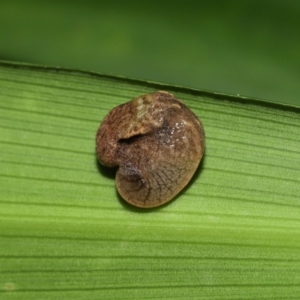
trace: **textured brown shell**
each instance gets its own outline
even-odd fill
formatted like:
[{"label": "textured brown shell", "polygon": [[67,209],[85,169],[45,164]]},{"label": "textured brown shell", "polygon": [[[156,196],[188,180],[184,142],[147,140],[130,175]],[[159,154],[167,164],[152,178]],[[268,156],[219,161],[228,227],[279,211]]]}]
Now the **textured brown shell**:
[{"label": "textured brown shell", "polygon": [[96,134],[96,148],[98,160],[104,165],[110,167],[119,166],[116,176],[116,186],[121,196],[128,202],[135,206],[146,208],[162,205],[170,200],[185,187],[197,169],[204,152],[204,131],[201,123],[194,113],[189,110],[182,102],[176,99],[169,93],[161,91],[142,96],[115,108],[105,117]]}]

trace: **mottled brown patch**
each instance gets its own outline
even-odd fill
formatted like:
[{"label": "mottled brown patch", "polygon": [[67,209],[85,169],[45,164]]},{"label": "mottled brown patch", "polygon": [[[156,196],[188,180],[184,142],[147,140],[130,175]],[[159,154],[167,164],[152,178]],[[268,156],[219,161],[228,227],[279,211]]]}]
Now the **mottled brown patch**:
[{"label": "mottled brown patch", "polygon": [[168,202],[185,187],[195,172],[203,156],[205,141],[204,130],[202,124],[193,112],[188,109],[181,101],[174,98],[172,94],[162,91],[151,94],[145,95],[117,107],[110,111],[101,124],[96,135],[96,148],[98,160],[104,165],[110,167],[119,166],[116,176],[116,186],[121,196],[128,202],[135,206],[146,208],[158,206]]},{"label": "mottled brown patch", "polygon": [[8,291],[14,291],[15,290],[15,286],[14,283],[10,282],[6,282],[8,283],[5,283],[5,290]]}]

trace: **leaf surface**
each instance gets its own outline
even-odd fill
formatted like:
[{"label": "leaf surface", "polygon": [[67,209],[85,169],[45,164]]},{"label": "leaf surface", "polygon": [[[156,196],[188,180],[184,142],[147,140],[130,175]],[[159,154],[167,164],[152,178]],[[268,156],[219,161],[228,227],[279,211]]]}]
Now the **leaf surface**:
[{"label": "leaf surface", "polygon": [[[0,299],[298,299],[300,294],[300,108],[149,82],[68,70],[4,63],[0,67]],[[129,206],[118,196],[114,184],[114,174],[97,163],[95,153],[95,133],[103,117],[114,107],[140,95],[159,90],[166,90],[185,102],[203,122],[206,134],[206,151],[199,170],[187,188],[171,202],[163,207],[146,211]]]}]

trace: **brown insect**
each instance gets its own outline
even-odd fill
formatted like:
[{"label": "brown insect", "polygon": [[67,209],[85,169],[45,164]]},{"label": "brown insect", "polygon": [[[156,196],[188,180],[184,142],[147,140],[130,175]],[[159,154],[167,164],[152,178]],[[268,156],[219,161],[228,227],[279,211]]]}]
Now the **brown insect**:
[{"label": "brown insect", "polygon": [[112,109],[102,122],[96,134],[96,148],[98,160],[105,166],[111,167],[119,166],[116,175],[116,186],[119,193],[126,201],[135,206],[145,208],[149,208],[161,205],[169,201],[185,187],[195,172],[203,156],[205,139],[204,130],[202,124],[194,113],[189,110],[181,101],[174,98],[172,94],[162,91],[141,96]]}]

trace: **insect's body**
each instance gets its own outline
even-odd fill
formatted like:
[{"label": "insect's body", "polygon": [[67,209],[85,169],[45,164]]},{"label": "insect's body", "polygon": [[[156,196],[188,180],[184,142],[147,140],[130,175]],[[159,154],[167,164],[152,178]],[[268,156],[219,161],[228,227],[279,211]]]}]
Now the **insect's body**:
[{"label": "insect's body", "polygon": [[197,168],[204,152],[204,132],[202,124],[194,114],[180,101],[167,92],[158,92],[142,96],[115,108],[106,116],[97,132],[96,140],[98,160],[105,166],[119,166],[116,177],[116,185],[119,192],[126,201],[138,207],[153,207],[161,205],[172,199],[190,180]]}]

